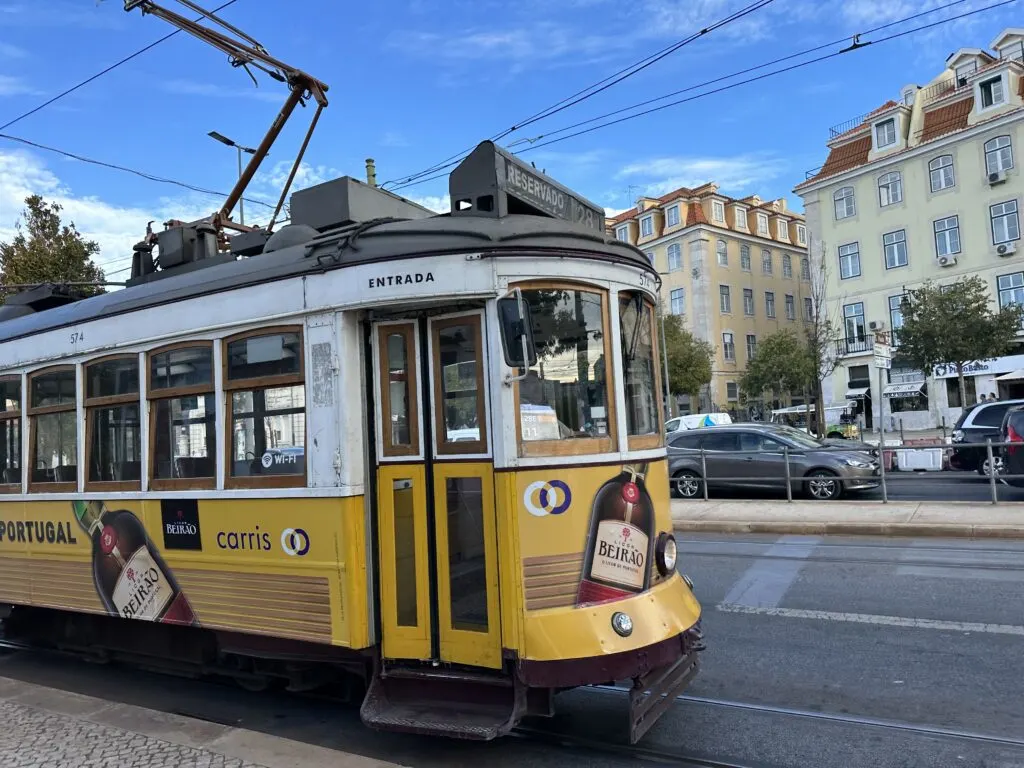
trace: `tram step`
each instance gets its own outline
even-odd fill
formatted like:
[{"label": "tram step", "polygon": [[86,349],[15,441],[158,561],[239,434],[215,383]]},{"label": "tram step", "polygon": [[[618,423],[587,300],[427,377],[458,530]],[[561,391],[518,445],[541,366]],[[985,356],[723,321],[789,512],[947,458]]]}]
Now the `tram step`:
[{"label": "tram step", "polygon": [[526,711],[526,691],[517,685],[495,685],[493,680],[478,675],[426,674],[414,669],[397,670],[391,667],[385,676],[374,675],[361,708],[361,719],[368,726],[379,729],[474,740],[491,740],[507,733],[516,725]]}]

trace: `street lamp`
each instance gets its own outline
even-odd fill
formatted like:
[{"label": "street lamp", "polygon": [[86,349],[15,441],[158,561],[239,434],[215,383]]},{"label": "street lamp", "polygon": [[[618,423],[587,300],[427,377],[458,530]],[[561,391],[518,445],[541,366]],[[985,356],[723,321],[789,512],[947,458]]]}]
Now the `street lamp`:
[{"label": "street lamp", "polygon": [[[256,153],[256,149],[243,146],[216,131],[209,131],[208,136],[227,146],[236,148],[238,153],[238,173],[240,178],[242,175],[242,152],[252,155]],[[239,223],[244,226],[244,201],[240,197],[239,202]]]}]

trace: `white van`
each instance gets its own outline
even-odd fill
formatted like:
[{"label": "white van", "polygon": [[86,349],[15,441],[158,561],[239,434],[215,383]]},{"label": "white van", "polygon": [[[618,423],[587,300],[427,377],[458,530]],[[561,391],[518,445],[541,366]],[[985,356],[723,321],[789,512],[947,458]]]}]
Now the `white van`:
[{"label": "white van", "polygon": [[726,413],[708,413],[704,414],[692,414],[679,417],[669,420],[666,424],[666,433],[669,434],[695,429],[701,427],[717,425],[727,425],[733,423],[731,417]]}]

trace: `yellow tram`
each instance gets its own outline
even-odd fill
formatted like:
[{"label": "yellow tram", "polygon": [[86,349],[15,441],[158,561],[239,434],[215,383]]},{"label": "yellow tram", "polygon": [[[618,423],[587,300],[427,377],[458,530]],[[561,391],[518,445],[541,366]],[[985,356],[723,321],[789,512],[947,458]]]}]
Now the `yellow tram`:
[{"label": "yellow tram", "polygon": [[675,563],[654,316],[656,274],[642,252],[605,236],[603,211],[486,141],[450,174],[451,214],[439,215],[347,176],[291,195],[291,223],[270,236],[256,231],[234,237],[224,252],[204,222],[174,225],[136,247],[132,279],[124,290],[80,300],[55,287],[26,291],[0,308],[0,601],[7,639],[231,675],[250,688],[278,680],[296,691],[334,679],[363,681],[362,719],[372,727],[484,739],[506,734],[525,715],[552,715],[557,691],[630,679],[631,739],[637,740],[697,672],[701,608]]}]

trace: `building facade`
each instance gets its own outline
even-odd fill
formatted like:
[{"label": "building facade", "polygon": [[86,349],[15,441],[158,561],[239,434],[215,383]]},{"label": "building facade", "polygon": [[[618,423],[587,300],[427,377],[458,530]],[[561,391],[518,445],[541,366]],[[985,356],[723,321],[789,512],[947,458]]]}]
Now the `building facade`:
[{"label": "building facade", "polygon": [[686,329],[715,348],[712,381],[696,402],[683,395],[677,403],[681,413],[726,411],[744,418],[764,415],[764,404],[741,405],[739,382],[749,360],[756,354],[758,340],[785,327],[799,328],[811,311],[807,234],[804,216],[788,209],[785,200],[764,201],[755,195],[738,200],[719,193],[717,185],[709,183],[695,189],[681,188],[659,198],[640,198],[637,206],[608,221],[609,232],[618,239],[629,242],[644,250],[662,277],[661,296],[665,312],[681,316]]},{"label": "building facade", "polygon": [[[906,290],[930,280],[940,283],[979,274],[990,288],[994,305],[1024,302],[1024,246],[1020,241],[1020,210],[1024,188],[1020,169],[1024,136],[1024,29],[1007,29],[993,41],[990,52],[966,47],[949,56],[941,73],[926,86],[905,85],[898,101],[889,101],[872,112],[832,128],[827,162],[794,190],[804,199],[812,259],[820,259],[825,273],[827,310],[841,329],[836,351],[840,362],[826,388],[826,398],[855,401],[864,425],[873,429],[924,429],[953,424],[963,409],[953,366],[940,366],[931,378],[898,362],[901,299]],[[1011,378],[1022,361],[1014,356],[972,363],[967,385],[968,406],[981,395],[1017,396],[1024,381]],[[874,367],[873,343],[878,332],[887,335],[898,351],[889,370]]]}]

